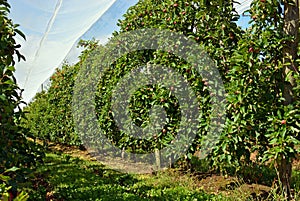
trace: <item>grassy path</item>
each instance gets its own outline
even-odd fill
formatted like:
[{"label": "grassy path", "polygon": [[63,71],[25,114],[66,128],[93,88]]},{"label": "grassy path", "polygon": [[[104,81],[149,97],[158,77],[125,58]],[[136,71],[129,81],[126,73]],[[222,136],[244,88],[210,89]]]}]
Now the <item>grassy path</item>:
[{"label": "grassy path", "polygon": [[[89,200],[93,201],[102,200],[110,200],[108,201],[121,200],[136,201],[143,200],[168,200],[172,201],[180,200],[203,201],[201,200],[222,201],[253,200],[266,200],[266,197],[258,199],[249,199],[250,194],[259,195],[263,192],[269,191],[270,187],[256,184],[246,184],[244,183],[238,184],[237,178],[226,178],[215,175],[202,179],[198,179],[194,176],[176,171],[172,170],[168,170],[153,174],[152,173],[142,174],[128,174],[116,171],[110,168],[113,163],[107,163],[99,162],[86,151],[82,151],[76,148],[59,146],[57,145],[46,154],[45,163],[39,166],[32,176],[32,183],[27,184],[28,188],[26,190],[30,196],[30,200],[37,201],[84,201]],[[294,171],[294,182],[299,190],[300,180],[300,171]],[[269,199],[273,201],[279,199]]]},{"label": "grassy path", "polygon": [[220,200],[222,199],[215,196],[206,194],[195,185],[191,178],[186,175],[181,175],[171,171],[160,173],[156,175],[149,174],[137,175],[126,174],[109,169],[97,161],[93,161],[85,160],[62,153],[55,153],[51,152],[46,155],[45,165],[39,167],[35,174],[35,178],[33,186],[29,193],[30,195],[30,200],[73,200],[71,201],[80,200],[82,201],[87,200],[126,200],[130,201],[137,200]]}]

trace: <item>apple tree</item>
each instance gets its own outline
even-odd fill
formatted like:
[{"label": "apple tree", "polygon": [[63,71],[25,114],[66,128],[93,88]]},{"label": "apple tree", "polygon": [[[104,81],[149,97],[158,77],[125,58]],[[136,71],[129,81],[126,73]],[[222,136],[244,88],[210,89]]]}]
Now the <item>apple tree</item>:
[{"label": "apple tree", "polygon": [[[4,199],[9,199],[6,197],[8,189],[12,195],[10,199],[16,196],[17,191],[16,184],[21,181],[24,181],[26,172],[38,162],[42,160],[43,154],[38,146],[25,138],[31,135],[20,125],[20,119],[24,115],[20,107],[23,104],[21,96],[22,91],[18,86],[14,75],[15,69],[15,58],[19,61],[25,60],[24,56],[19,51],[20,45],[16,42],[15,37],[18,35],[25,39],[24,34],[18,29],[18,25],[14,24],[12,20],[7,17],[10,11],[10,6],[6,0],[1,0],[0,3],[0,162],[0,172],[1,176],[0,183],[0,197]],[[9,185],[13,185],[13,188],[7,188]],[[28,196],[26,194],[23,200]]]},{"label": "apple tree", "polygon": [[270,1],[254,0],[248,12],[251,17],[251,21],[248,28],[238,43],[238,48],[230,59],[231,69],[227,75],[228,81],[228,117],[224,133],[221,137],[220,143],[214,153],[215,164],[225,160],[232,164],[240,164],[240,157],[233,159],[232,154],[240,156],[246,154],[247,158],[243,157],[243,161],[250,162],[250,153],[256,153],[256,161],[261,163],[266,162],[274,164],[282,190],[286,198],[290,198],[290,183],[293,158],[294,160],[298,153],[297,145],[299,144],[299,128],[300,130],[299,117],[300,113],[299,106],[299,88],[298,45],[299,41],[298,37],[299,33],[299,7],[297,3],[284,1]]},{"label": "apple tree", "polygon": [[[190,64],[169,52],[154,50],[143,50],[141,51],[131,52],[116,60],[105,72],[98,86],[98,93],[96,101],[99,121],[106,135],[111,136],[113,143],[120,147],[127,147],[130,151],[143,153],[143,151],[152,151],[157,148],[161,148],[172,142],[177,131],[181,118],[176,97],[170,97],[169,95],[172,88],[167,89],[152,85],[146,86],[137,90],[132,97],[130,106],[131,114],[135,124],[143,127],[149,124],[149,109],[154,105],[162,105],[167,113],[168,119],[172,119],[159,133],[152,133],[152,137],[143,141],[132,138],[124,133],[120,132],[117,126],[114,122],[111,107],[111,96],[115,85],[119,82],[121,77],[125,75],[137,66],[144,66],[155,64],[166,66],[171,66],[184,77],[188,80],[190,85],[196,93],[199,102],[203,116],[199,119],[200,123],[195,131],[196,135],[194,142],[189,148],[186,158],[190,160],[193,154],[199,150],[202,136],[205,136],[208,130],[210,110],[210,95],[206,85],[208,84],[207,80],[202,79],[199,73],[195,72]],[[221,73],[222,79],[227,79],[226,75],[231,67],[230,64],[230,59],[237,45],[243,31],[236,23],[238,16],[234,10],[232,1],[220,1],[216,2],[206,1],[154,1],[144,0],[139,2],[128,10],[124,16],[124,19],[119,21],[120,31],[114,33],[114,38],[125,32],[147,28],[166,29],[180,33],[195,41],[208,52],[217,64]],[[95,60],[97,53],[91,60]],[[87,66],[93,65],[91,61]],[[93,66],[97,66],[96,62]]]}]

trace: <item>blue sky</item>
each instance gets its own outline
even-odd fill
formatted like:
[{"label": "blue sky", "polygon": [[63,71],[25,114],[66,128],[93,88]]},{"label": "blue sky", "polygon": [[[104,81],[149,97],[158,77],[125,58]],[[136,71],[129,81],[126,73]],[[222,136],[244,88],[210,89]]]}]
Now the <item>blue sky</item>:
[{"label": "blue sky", "polygon": [[240,16],[240,18],[238,22],[237,23],[238,25],[245,29],[250,25],[248,25],[250,18],[249,16]]},{"label": "blue sky", "polygon": [[[21,51],[25,56],[27,61],[16,64],[16,76],[19,86],[24,89],[23,98],[27,102],[33,97],[40,87],[51,75],[58,66],[66,59],[71,62],[77,59],[80,50],[75,48],[77,43],[80,38],[86,39],[90,39],[94,37],[104,44],[113,31],[119,29],[116,25],[118,19],[122,18],[122,16],[130,6],[134,5],[139,0],[89,0],[85,1],[81,0],[24,0],[19,1],[13,0],[8,0],[11,6],[11,12],[10,16],[14,22],[20,24],[20,28],[26,36],[28,40],[24,41],[19,36],[16,41],[22,45]],[[250,4],[251,0],[239,0],[243,4],[236,7],[240,11],[244,11]],[[243,27],[246,27],[249,18],[243,16],[237,23]]]}]

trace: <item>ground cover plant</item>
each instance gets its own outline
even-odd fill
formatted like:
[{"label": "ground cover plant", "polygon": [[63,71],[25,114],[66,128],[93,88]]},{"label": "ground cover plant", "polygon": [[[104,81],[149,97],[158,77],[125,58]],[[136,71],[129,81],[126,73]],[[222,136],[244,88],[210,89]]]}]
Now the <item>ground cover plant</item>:
[{"label": "ground cover plant", "polygon": [[[225,177],[217,174],[209,175],[187,172],[177,168],[156,172],[150,172],[142,174],[129,174],[117,171],[110,168],[108,163],[104,164],[87,152],[74,147],[51,143],[46,154],[45,163],[40,165],[31,178],[31,181],[24,185],[24,189],[29,195],[29,200],[196,200],[237,201],[248,200],[276,200],[283,199],[283,196],[278,195],[276,191],[265,185],[253,184],[248,184],[237,177],[233,177],[229,176]],[[293,177],[293,189],[298,190],[300,184],[299,169]],[[254,170],[252,174],[259,174],[262,170]],[[295,197],[296,201],[299,197],[299,193]],[[270,171],[267,167],[265,171]]]},{"label": "ground cover plant", "polygon": [[67,154],[54,148],[52,151],[48,152],[45,160],[45,164],[40,166],[36,172],[35,179],[32,180],[34,188],[28,189],[30,200],[214,200],[219,200],[220,196],[210,195],[205,193],[194,186],[192,180],[187,176],[179,176],[172,172],[155,175],[149,174],[139,175],[131,174],[127,174],[110,169],[99,162],[82,157],[82,153],[80,158],[72,156],[72,153]]}]

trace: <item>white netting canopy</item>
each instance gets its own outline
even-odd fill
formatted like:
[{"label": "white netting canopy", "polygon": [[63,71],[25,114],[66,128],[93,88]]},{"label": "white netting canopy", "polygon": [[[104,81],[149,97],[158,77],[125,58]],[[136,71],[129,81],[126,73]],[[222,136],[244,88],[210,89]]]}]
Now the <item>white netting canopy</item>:
[{"label": "white netting canopy", "polygon": [[[53,73],[55,68],[59,67],[62,62],[66,60],[70,63],[75,62],[80,52],[76,47],[77,42],[81,39],[89,40],[93,38],[97,39],[104,44],[111,35],[113,31],[119,29],[116,25],[118,19],[121,19],[123,15],[129,7],[137,3],[137,0],[90,0],[86,1],[82,0],[43,0],[25,0],[19,1],[13,0],[9,0],[11,7],[11,12],[10,16],[14,22],[21,25],[19,29],[26,35],[27,41],[17,38],[18,42],[22,45],[21,52],[26,58],[26,62],[23,61],[17,64],[16,78],[20,87],[24,89],[23,98],[27,103],[33,97],[40,87]],[[248,8],[252,0],[237,0],[241,3],[236,5],[236,9],[240,14]]]}]

